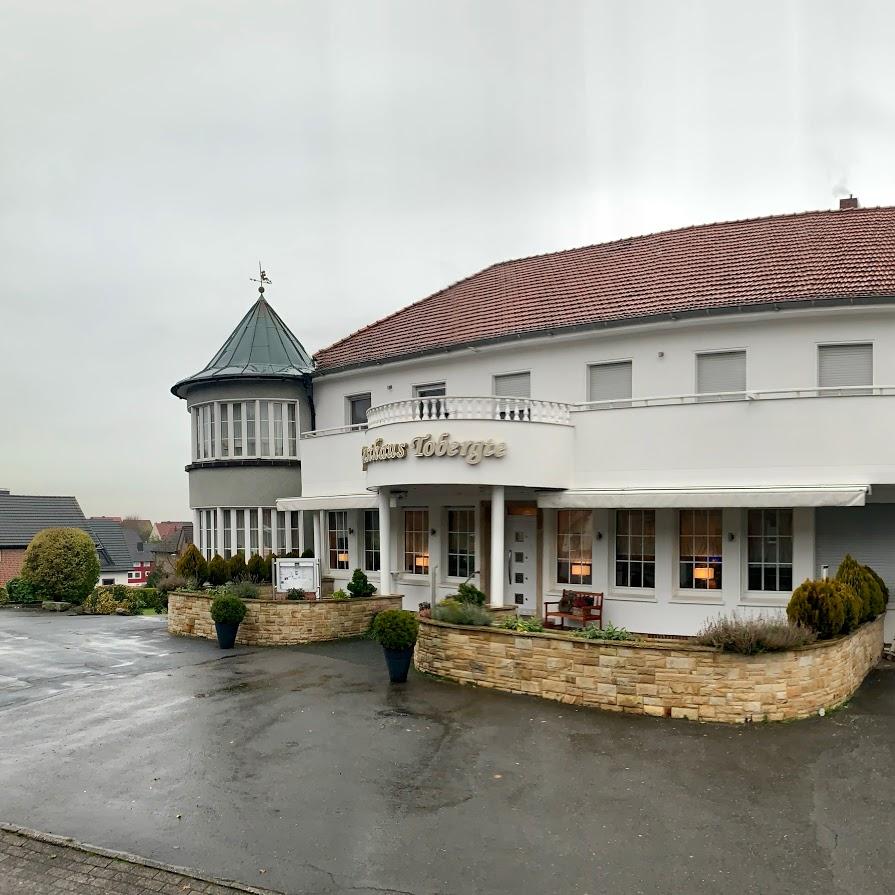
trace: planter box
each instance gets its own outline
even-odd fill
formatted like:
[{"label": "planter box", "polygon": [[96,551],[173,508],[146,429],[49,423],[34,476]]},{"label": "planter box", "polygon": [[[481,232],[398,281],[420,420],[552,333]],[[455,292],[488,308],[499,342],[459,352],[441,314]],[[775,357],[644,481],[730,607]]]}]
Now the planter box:
[{"label": "planter box", "polygon": [[739,722],[804,718],[841,704],[853,694],[883,652],[883,617],[877,618],[847,636],[788,651],[748,657],[711,648],[671,641],[601,642],[548,633],[527,634],[499,629],[453,625],[422,618],[415,657],[417,668],[455,681],[615,711],[708,721]]}]

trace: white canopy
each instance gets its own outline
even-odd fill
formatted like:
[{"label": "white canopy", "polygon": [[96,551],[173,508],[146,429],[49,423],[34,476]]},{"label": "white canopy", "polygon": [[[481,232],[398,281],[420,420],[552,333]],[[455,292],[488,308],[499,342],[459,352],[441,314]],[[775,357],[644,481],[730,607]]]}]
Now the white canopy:
[{"label": "white canopy", "polygon": [[863,506],[870,489],[868,485],[845,485],[841,486],[807,486],[748,488],[696,488],[666,489],[570,490],[539,493],[537,506],[545,508],[628,508],[781,507]]},{"label": "white canopy", "polygon": [[283,498],[277,499],[277,509],[282,511],[291,510],[332,510],[377,508],[377,494],[368,492],[361,494],[337,495],[311,497]]}]

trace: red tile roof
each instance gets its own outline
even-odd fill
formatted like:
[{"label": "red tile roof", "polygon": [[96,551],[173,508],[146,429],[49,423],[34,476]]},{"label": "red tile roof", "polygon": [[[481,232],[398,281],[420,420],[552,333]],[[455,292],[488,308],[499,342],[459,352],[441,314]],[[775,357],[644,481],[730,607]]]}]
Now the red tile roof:
[{"label": "red tile roof", "polygon": [[521,335],[674,314],[825,299],[895,297],[895,206],[837,211],[821,211],[703,225],[499,263],[365,327],[317,353],[317,369],[324,371],[368,364]]}]

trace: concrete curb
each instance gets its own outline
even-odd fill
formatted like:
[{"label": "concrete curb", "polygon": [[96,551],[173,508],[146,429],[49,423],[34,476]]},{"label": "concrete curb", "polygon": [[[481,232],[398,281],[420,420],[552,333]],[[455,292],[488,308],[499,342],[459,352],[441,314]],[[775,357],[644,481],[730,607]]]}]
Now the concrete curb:
[{"label": "concrete curb", "polygon": [[118,851],[80,842],[69,837],[46,833],[17,825],[0,821],[0,830],[18,835],[39,842],[60,847],[74,849],[86,853],[117,860],[151,869],[164,871],[203,883],[221,886],[252,895],[285,895],[281,892],[248,885],[234,881],[218,878],[200,873],[192,869],[144,858],[127,852]]}]

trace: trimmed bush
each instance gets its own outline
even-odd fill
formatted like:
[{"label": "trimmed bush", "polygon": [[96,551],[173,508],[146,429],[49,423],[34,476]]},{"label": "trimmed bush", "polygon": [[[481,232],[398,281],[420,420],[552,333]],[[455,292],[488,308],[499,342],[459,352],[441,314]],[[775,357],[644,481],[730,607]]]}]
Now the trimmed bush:
[{"label": "trimmed bush", "polygon": [[459,625],[484,626],[490,626],[493,620],[491,615],[484,607],[474,603],[466,602],[451,598],[448,598],[437,604],[431,611],[431,617],[436,620]]},{"label": "trimmed bush", "polygon": [[461,602],[482,606],[486,603],[486,595],[474,585],[468,582],[466,582],[458,586],[458,591],[456,599]]},{"label": "trimmed bush", "polygon": [[177,559],[175,566],[176,574],[185,579],[195,579],[199,588],[208,578],[208,564],[204,557],[195,544],[190,544]]},{"label": "trimmed bush", "polygon": [[264,558],[259,554],[252,554],[246,563],[246,573],[248,580],[254,583],[260,583],[264,581],[265,569],[265,565]]},{"label": "trimmed bush", "polygon": [[247,576],[247,569],[245,560],[242,551],[233,554],[227,562],[228,566],[228,577],[230,581],[239,581],[244,580]]},{"label": "trimmed bush", "polygon": [[791,622],[804,626],[815,632],[819,639],[828,639],[836,636],[842,632],[845,626],[846,614],[845,602],[848,597],[848,586],[837,580],[806,580],[794,592],[787,607],[787,616]]},{"label": "trimmed bush", "polygon": [[100,566],[94,541],[86,531],[74,528],[49,528],[37,533],[27,548],[22,568],[22,577],[31,587],[35,595],[42,600],[64,601],[79,604],[91,593],[99,580]]},{"label": "trimmed bush", "polygon": [[219,586],[225,584],[229,578],[227,561],[219,554],[215,554],[212,558],[208,565],[208,582],[213,586]]},{"label": "trimmed bush", "polygon": [[214,598],[211,604],[210,613],[214,622],[224,624],[241,624],[247,612],[246,604],[236,596],[229,594],[223,594]]},{"label": "trimmed bush", "polygon": [[[802,625],[795,624],[784,618],[753,616],[744,617],[735,615],[731,617],[721,616],[704,624],[695,637],[695,643],[716,647],[724,651],[748,655],[787,650],[815,642],[818,637],[815,632]],[[851,605],[857,608],[861,605],[852,593]]]},{"label": "trimmed bush", "polygon": [[884,611],[889,601],[889,589],[882,577],[873,569],[869,566],[864,565],[864,568],[874,579],[878,585],[883,598],[883,609],[880,611]]},{"label": "trimmed bush", "polygon": [[259,590],[256,584],[249,581],[235,581],[227,584],[222,594],[236,597],[242,600],[249,599],[254,599],[258,597]]},{"label": "trimmed bush", "polygon": [[354,571],[351,579],[346,586],[348,591],[353,598],[371,598],[376,591],[376,587],[370,582],[366,574],[358,567]]},{"label": "trimmed bush", "polygon": [[544,631],[544,627],[539,619],[515,616],[503,620],[498,624],[498,628],[516,631],[523,633],[539,633]]},{"label": "trimmed bush", "polygon": [[848,553],[837,570],[836,579],[852,588],[861,600],[862,607],[861,621],[871,620],[885,610],[885,599],[875,576]]},{"label": "trimmed bush", "polygon": [[186,589],[187,583],[184,578],[174,575],[170,575],[161,579],[157,585],[157,589],[161,594],[166,595],[175,590]]},{"label": "trimmed bush", "polygon": [[574,636],[590,640],[623,641],[628,641],[637,639],[631,633],[624,628],[618,628],[610,624],[602,628],[594,624],[590,624],[585,627],[570,632]]},{"label": "trimmed bush", "polygon": [[373,637],[386,649],[399,650],[412,648],[416,644],[419,627],[419,623],[414,613],[404,610],[393,609],[381,611],[374,616],[371,632]]},{"label": "trimmed bush", "polygon": [[9,602],[15,603],[28,604],[40,602],[40,599],[34,591],[33,587],[24,579],[17,577],[7,582],[6,591]]}]

